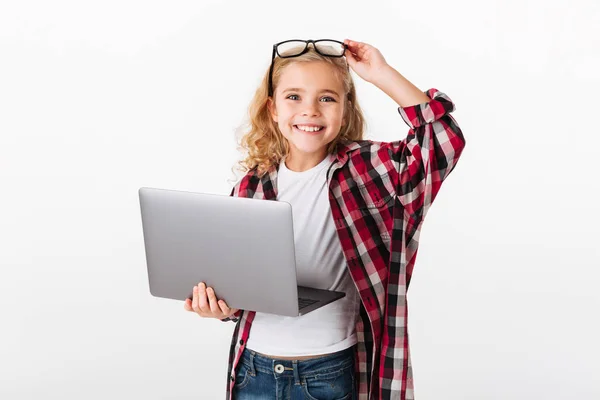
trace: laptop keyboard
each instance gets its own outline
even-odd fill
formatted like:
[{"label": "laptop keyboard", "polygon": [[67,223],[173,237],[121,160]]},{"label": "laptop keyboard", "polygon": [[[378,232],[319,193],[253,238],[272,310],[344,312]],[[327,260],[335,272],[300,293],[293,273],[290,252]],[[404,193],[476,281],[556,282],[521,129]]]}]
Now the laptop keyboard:
[{"label": "laptop keyboard", "polygon": [[300,309],[302,309],[315,303],[319,301],[317,300],[315,300],[303,298],[298,298],[299,308]]}]

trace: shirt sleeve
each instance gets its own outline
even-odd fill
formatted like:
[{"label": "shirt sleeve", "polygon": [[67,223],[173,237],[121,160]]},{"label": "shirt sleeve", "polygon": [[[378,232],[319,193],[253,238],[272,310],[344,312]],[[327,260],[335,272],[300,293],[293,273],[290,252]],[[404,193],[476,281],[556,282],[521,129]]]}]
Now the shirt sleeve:
[{"label": "shirt sleeve", "polygon": [[231,321],[236,322],[238,321],[240,316],[241,316],[242,310],[237,310],[231,317],[227,317],[223,319],[220,319],[220,321],[225,322]]},{"label": "shirt sleeve", "polygon": [[389,143],[390,156],[394,163],[398,174],[397,194],[406,213],[415,220],[420,220],[424,217],[435,198],[443,181],[455,167],[465,146],[465,140],[462,132],[455,120],[450,114],[455,108],[454,104],[448,96],[434,88],[423,92],[432,100],[428,102],[406,107],[399,107],[398,111],[405,122],[410,128],[407,137],[401,140]]}]

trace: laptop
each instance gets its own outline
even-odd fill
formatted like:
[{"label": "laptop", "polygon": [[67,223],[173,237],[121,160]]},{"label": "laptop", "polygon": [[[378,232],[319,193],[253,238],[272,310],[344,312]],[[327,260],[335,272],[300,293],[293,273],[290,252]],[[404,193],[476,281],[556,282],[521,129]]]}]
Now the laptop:
[{"label": "laptop", "polygon": [[218,299],[223,299],[229,307],[285,316],[298,316],[306,314],[345,296],[345,293],[297,285],[297,281],[293,230],[292,207],[288,202],[154,188],[143,187],[138,190],[150,294],[156,297],[178,300],[191,299],[193,287],[201,281],[213,288]]}]

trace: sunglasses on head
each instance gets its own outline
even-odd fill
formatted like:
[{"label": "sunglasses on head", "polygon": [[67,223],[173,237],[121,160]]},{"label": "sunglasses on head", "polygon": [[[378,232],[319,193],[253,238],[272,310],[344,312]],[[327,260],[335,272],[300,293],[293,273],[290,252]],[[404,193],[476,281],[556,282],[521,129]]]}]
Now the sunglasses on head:
[{"label": "sunglasses on head", "polygon": [[343,57],[348,46],[342,42],[335,40],[328,39],[312,40],[301,40],[295,39],[293,40],[288,40],[274,44],[273,48],[271,64],[269,72],[269,96],[273,96],[272,79],[272,74],[274,66],[274,61],[276,54],[281,58],[289,58],[299,56],[309,51],[309,44],[312,43],[316,52],[324,56],[331,57]]}]

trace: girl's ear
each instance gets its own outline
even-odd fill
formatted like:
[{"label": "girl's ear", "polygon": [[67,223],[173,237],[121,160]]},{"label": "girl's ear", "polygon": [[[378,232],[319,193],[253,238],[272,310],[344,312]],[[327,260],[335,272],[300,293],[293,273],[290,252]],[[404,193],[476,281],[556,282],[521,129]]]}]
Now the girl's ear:
[{"label": "girl's ear", "polygon": [[274,122],[278,122],[277,119],[277,113],[275,105],[274,107],[274,102],[272,98],[273,97],[269,97],[267,103],[267,107],[272,119],[273,119]]}]

